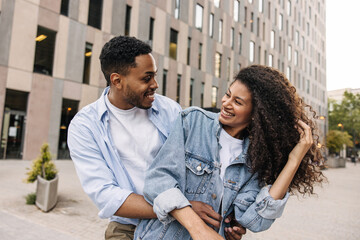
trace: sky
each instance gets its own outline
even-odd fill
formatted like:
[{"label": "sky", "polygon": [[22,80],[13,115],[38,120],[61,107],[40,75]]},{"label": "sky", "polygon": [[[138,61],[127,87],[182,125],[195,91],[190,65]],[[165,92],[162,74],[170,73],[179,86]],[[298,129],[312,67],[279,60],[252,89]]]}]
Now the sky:
[{"label": "sky", "polygon": [[327,79],[327,91],[345,88],[360,88],[360,0],[326,0],[326,37]]}]

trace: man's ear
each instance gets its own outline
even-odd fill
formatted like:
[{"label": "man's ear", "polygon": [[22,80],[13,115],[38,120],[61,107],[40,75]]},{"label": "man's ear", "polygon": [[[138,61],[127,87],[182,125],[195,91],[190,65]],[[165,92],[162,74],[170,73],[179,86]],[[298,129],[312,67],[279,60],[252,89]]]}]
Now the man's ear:
[{"label": "man's ear", "polygon": [[112,73],[110,76],[110,81],[113,86],[117,88],[121,88],[123,80],[122,82],[122,80],[123,76],[118,73]]}]

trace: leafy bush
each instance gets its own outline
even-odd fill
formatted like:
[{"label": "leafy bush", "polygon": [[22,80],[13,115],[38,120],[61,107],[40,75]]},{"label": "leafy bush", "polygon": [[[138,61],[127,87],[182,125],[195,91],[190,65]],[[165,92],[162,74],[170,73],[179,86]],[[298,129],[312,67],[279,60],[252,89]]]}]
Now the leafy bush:
[{"label": "leafy bush", "polygon": [[29,184],[37,180],[37,176],[39,175],[43,178],[47,180],[51,180],[54,179],[58,171],[55,165],[51,159],[51,154],[49,150],[49,146],[48,144],[44,144],[41,148],[41,153],[39,157],[33,161],[33,164],[31,169],[27,174],[28,176],[26,180]]}]

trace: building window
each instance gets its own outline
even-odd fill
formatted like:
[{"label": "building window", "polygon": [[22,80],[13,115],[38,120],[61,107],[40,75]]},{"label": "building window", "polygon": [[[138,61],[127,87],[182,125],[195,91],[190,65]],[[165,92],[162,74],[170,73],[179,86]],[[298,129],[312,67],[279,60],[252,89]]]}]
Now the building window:
[{"label": "building window", "polygon": [[273,50],[275,47],[275,32],[273,29],[270,34],[270,45]]},{"label": "building window", "polygon": [[191,48],[191,39],[192,38],[188,37],[188,41],[187,54],[187,65],[190,65],[190,60],[191,56],[190,58]]},{"label": "building window", "polygon": [[202,31],[203,23],[203,7],[201,5],[197,4],[196,7],[196,12],[195,27],[200,31]]},{"label": "building window", "polygon": [[290,45],[288,45],[288,61],[291,61],[292,59],[292,46]]},{"label": "building window", "polygon": [[69,0],[61,0],[61,5],[60,14],[66,16],[68,16],[69,8]]},{"label": "building window", "polygon": [[280,13],[278,16],[278,26],[279,30],[283,30],[283,15]]},{"label": "building window", "polygon": [[94,46],[90,43],[86,43],[85,46],[84,62],[83,79],[83,83],[85,84],[89,84],[90,80],[90,68],[91,64],[92,46]]},{"label": "building window", "polygon": [[203,109],[204,105],[204,91],[205,85],[202,81],[201,86],[201,96],[199,97],[201,97],[200,101],[201,101],[200,105]]},{"label": "building window", "polygon": [[254,14],[255,13],[251,12],[250,27],[252,33],[254,29]]},{"label": "building window", "polygon": [[175,7],[174,10],[174,17],[177,19],[179,19],[180,11],[180,0],[174,0]]},{"label": "building window", "polygon": [[287,70],[286,75],[289,81],[291,81],[291,68],[289,67],[287,67]]},{"label": "building window", "polygon": [[102,8],[102,0],[90,0],[89,5],[88,24],[89,25],[99,29],[101,29]]},{"label": "building window", "polygon": [[163,73],[162,86],[162,95],[166,96],[167,79],[167,75],[168,71],[165,69],[163,69]]},{"label": "building window", "polygon": [[254,62],[255,48],[255,43],[252,41],[250,41],[249,50],[249,58],[250,62]]},{"label": "building window", "polygon": [[67,99],[63,99],[62,102],[62,107],[60,123],[59,143],[58,148],[58,154],[57,158],[60,159],[70,159],[69,148],[68,150],[67,141],[67,133],[68,127],[72,119],[78,111],[79,102],[74,100]]},{"label": "building window", "polygon": [[125,35],[128,36],[129,36],[130,32],[130,28],[131,16],[131,6],[127,5],[126,8],[126,12],[125,27]]},{"label": "building window", "polygon": [[192,106],[193,104],[193,90],[194,80],[195,79],[191,78],[190,82],[190,86],[189,101],[189,106]]},{"label": "building window", "polygon": [[220,0],[214,0],[214,6],[218,8],[220,7]]},{"label": "building window", "polygon": [[251,5],[253,1],[252,0],[248,0],[248,1]]},{"label": "building window", "polygon": [[259,0],[259,9],[258,7],[259,12],[263,12],[264,8],[263,10],[264,0]]},{"label": "building window", "polygon": [[149,33],[149,40],[151,47],[152,45],[153,40],[154,24],[155,20],[154,18],[150,18]]},{"label": "building window", "polygon": [[271,54],[269,54],[268,59],[268,66],[273,67],[273,55]]},{"label": "building window", "polygon": [[36,43],[35,56],[33,72],[49,75],[52,75],[55,44],[56,32],[45,28],[40,26],[38,26],[37,32]]},{"label": "building window", "polygon": [[294,53],[294,63],[296,67],[298,64],[298,52],[297,49]]},{"label": "building window", "polygon": [[234,28],[231,28],[230,35],[230,45],[233,50],[234,48]]},{"label": "building window", "polygon": [[244,7],[244,27],[246,27],[247,23],[247,7]]},{"label": "building window", "polygon": [[243,53],[242,52],[242,33],[239,33],[238,37],[239,39],[239,54]]},{"label": "building window", "polygon": [[217,98],[218,88],[214,86],[212,88],[212,96],[211,100],[212,98],[211,104],[212,108],[216,108],[217,104]]},{"label": "building window", "polygon": [[299,31],[296,31],[295,34],[295,41],[296,45],[299,45]]},{"label": "building window", "polygon": [[198,69],[201,70],[202,56],[202,43],[199,43],[199,47],[198,62]]},{"label": "building window", "polygon": [[220,20],[219,23],[219,31],[218,35],[219,33],[218,38],[220,43],[222,43],[222,34],[223,24],[223,20]]},{"label": "building window", "polygon": [[288,0],[287,8],[287,12],[288,16],[291,16],[291,2],[292,1]]},{"label": "building window", "polygon": [[212,39],[213,38],[214,22],[214,14],[212,13],[210,13],[209,20],[209,35]]},{"label": "building window", "polygon": [[227,81],[230,81],[230,73],[231,59],[229,58],[227,58],[227,68],[226,77]]},{"label": "building window", "polygon": [[234,21],[238,22],[239,20],[239,11],[240,5],[239,0],[234,0]]},{"label": "building window", "polygon": [[220,53],[216,52],[215,55],[215,77],[220,78],[221,78],[221,61],[222,55]]},{"label": "building window", "polygon": [[177,76],[177,80],[176,95],[176,102],[180,103],[180,97],[181,81],[181,76],[179,73]]},{"label": "building window", "polygon": [[177,44],[178,32],[173,29],[171,29],[170,32],[170,40],[169,55],[170,57],[176,60],[177,58]]}]

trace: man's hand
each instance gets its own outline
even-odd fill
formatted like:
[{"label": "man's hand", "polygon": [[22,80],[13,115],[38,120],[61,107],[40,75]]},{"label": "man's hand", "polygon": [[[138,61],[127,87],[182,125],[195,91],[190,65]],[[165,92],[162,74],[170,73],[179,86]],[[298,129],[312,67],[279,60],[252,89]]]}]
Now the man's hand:
[{"label": "man's hand", "polygon": [[192,208],[197,214],[204,222],[213,226],[218,229],[220,228],[220,224],[222,219],[221,215],[214,211],[214,209],[209,205],[205,203],[198,201],[190,201],[191,205],[192,203]]},{"label": "man's hand", "polygon": [[227,240],[240,240],[242,237],[242,235],[246,234],[246,229],[241,226],[235,219],[233,213],[232,213],[223,221],[226,223],[230,223],[230,227],[226,227],[225,230],[225,236]]}]

